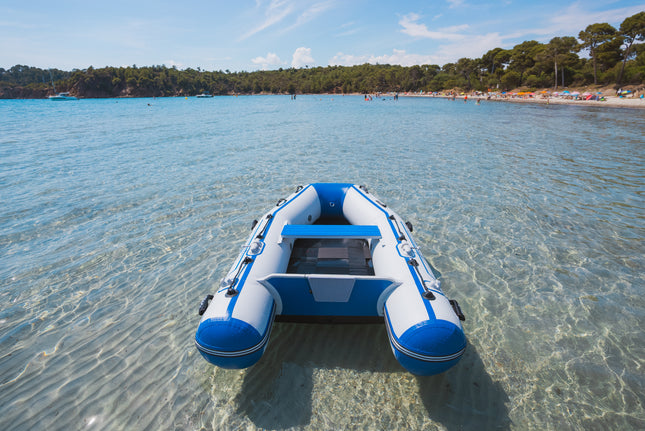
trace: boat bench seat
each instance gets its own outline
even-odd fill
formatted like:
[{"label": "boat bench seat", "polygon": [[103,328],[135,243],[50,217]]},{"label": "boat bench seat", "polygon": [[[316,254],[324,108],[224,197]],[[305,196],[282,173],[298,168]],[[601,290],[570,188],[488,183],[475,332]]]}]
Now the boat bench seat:
[{"label": "boat bench seat", "polygon": [[374,225],[304,225],[288,224],[283,227],[281,234],[282,238],[319,239],[378,239],[382,237],[378,226]]}]

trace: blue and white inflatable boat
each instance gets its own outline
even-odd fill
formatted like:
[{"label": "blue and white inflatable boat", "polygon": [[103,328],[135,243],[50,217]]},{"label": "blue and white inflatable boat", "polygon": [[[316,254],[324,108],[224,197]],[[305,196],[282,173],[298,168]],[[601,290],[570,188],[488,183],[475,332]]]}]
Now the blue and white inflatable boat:
[{"label": "blue and white inflatable boat", "polygon": [[412,373],[420,375],[431,375],[443,372],[457,363],[465,351],[467,342],[460,322],[464,317],[456,301],[448,300],[440,288],[440,284],[411,236],[412,227],[362,186],[340,183],[320,183],[300,187],[286,199],[282,199],[253,226],[251,234],[230,271],[224,278],[218,291],[204,299],[200,307],[201,319],[195,337],[196,347],[208,361],[222,368],[244,368],[255,364],[265,351],[275,319],[287,320],[360,321],[374,319],[384,320],[393,353],[402,366]]}]

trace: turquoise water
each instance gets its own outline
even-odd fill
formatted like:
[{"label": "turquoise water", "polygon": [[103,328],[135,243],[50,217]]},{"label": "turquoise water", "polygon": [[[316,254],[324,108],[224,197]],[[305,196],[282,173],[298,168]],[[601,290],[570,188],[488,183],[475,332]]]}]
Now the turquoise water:
[{"label": "turquoise water", "polygon": [[[644,111],[486,102],[480,104],[421,98],[363,101],[362,97],[260,96],[246,97],[81,100],[76,102],[0,100],[0,429],[308,429],[559,429],[645,429],[645,154]],[[393,358],[383,325],[327,326],[277,323],[265,355],[257,365],[245,371],[217,369],[204,361],[193,346],[199,302],[225,275],[256,218],[302,183],[336,181],[361,183],[414,225],[415,238],[441,277],[445,294],[458,300],[467,318],[464,328],[470,344],[460,364],[440,376],[419,378],[406,373]]]}]

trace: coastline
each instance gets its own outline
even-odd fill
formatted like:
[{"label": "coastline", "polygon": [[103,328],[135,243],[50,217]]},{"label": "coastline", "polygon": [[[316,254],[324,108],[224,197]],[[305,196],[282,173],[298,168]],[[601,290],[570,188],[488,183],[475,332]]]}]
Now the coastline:
[{"label": "coastline", "polygon": [[[484,93],[479,95],[474,94],[464,95],[456,95],[455,100],[463,101],[466,95],[467,97],[466,101],[476,103],[479,99],[482,103],[487,102],[535,103],[542,104],[573,105],[577,106],[598,107],[624,108],[633,109],[645,109],[645,98],[633,97],[604,96],[605,100],[577,100],[570,97],[559,97],[555,96],[545,97],[541,97],[503,96],[498,94],[488,94]],[[402,97],[432,97],[450,99],[454,96],[442,94],[413,94],[409,93],[399,95]]]},{"label": "coastline", "polygon": [[[385,93],[376,93],[377,97],[382,96],[393,97],[396,93],[400,97],[413,97],[432,98],[453,99],[457,101],[466,101],[472,103],[496,102],[547,104],[568,105],[577,106],[637,109],[645,109],[645,98],[635,97],[621,97],[610,95],[603,96],[603,100],[588,100],[576,99],[570,96],[537,95],[535,96],[503,95],[499,93],[461,94],[451,95],[447,93],[400,93],[389,92]],[[132,98],[181,97],[191,98],[195,95],[140,96],[125,95],[127,96],[105,97],[105,98],[125,99]],[[299,95],[326,96],[343,96],[348,95],[363,96],[363,93],[303,93]],[[235,94],[217,95],[214,97],[281,95],[285,96],[289,94],[280,94],[264,92],[253,94]],[[104,97],[79,97],[79,99],[103,99]],[[0,98],[0,100],[25,100],[21,98]],[[41,98],[25,98],[37,100]]]}]

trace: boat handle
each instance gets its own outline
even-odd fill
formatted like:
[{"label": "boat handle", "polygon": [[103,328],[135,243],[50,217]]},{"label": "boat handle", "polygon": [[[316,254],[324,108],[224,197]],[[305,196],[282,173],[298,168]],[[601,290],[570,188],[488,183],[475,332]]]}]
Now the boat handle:
[{"label": "boat handle", "polygon": [[213,299],[213,295],[209,294],[201,301],[198,313],[199,313],[200,316],[204,314],[204,313],[208,307],[209,303],[209,301]]}]

